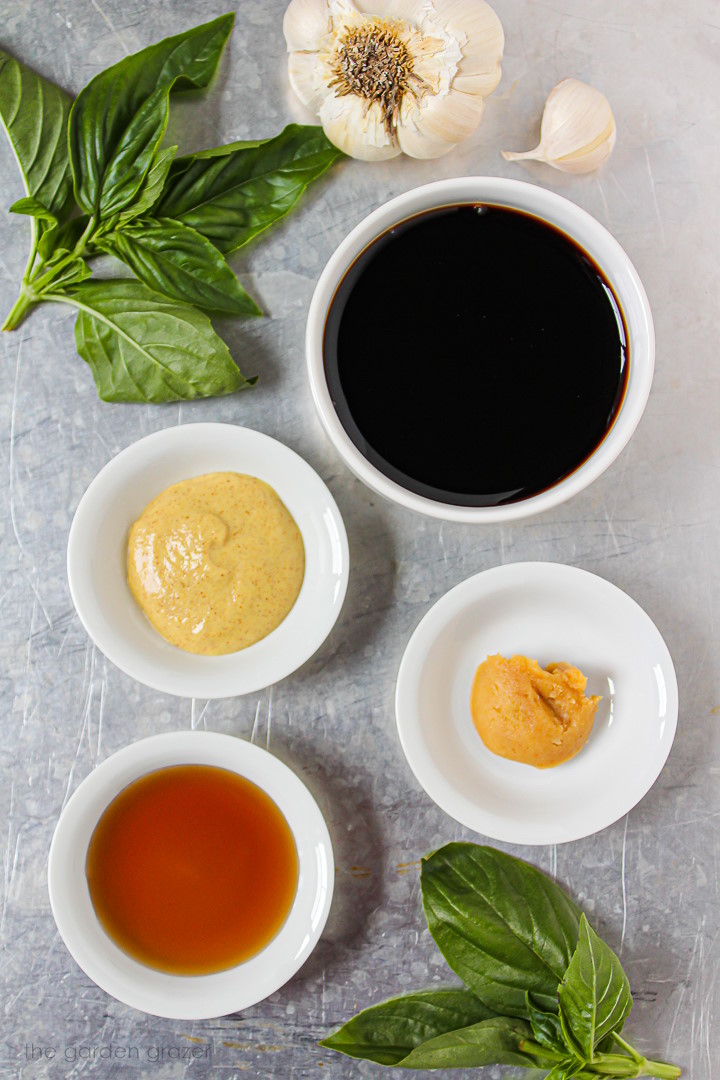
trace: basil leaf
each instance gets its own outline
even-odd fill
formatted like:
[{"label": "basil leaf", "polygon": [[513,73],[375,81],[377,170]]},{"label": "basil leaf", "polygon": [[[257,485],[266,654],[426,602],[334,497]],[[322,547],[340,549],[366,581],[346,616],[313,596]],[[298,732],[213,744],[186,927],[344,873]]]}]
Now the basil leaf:
[{"label": "basil leaf", "polygon": [[608,945],[599,938],[583,915],[581,919],[577,946],[558,991],[560,1017],[566,1036],[576,1044],[582,1054],[589,1062],[593,1062],[597,1045],[610,1034],[620,1031],[632,1007],[632,996],[627,978],[618,958]]},{"label": "basil leaf", "polygon": [[242,142],[201,152],[176,160],[170,170],[165,192],[157,208],[157,215],[181,220],[205,236],[220,250],[227,253],[242,246],[288,213],[311,182],[319,177],[342,154],[328,140],[320,127],[291,124],[276,138],[255,142]]},{"label": "basil leaf", "polygon": [[49,213],[61,218],[66,211],[72,194],[67,145],[67,122],[72,100],[65,92],[44,79],[0,49],[0,121],[6,132],[18,163],[28,195],[34,197]]},{"label": "basil leaf", "polygon": [[557,988],[569,964],[577,942],[581,912],[568,896],[541,871],[497,850],[469,843],[450,843],[423,860],[421,874],[423,903],[429,929],[449,965],[483,1002],[498,1013],[527,1017],[526,991],[532,993],[539,1006],[548,1011],[557,1010]]},{"label": "basil leaf", "polygon": [[[77,284],[89,278],[92,271],[83,258],[77,257],[62,267],[52,281],[52,291],[64,289],[71,285]],[[42,266],[43,273],[54,270],[55,266],[67,256],[68,252],[60,248],[49,261]]]},{"label": "basil leaf", "polygon": [[51,225],[58,225],[58,218],[50,211],[38,200],[32,196],[28,196],[18,200],[9,207],[9,212],[29,216],[40,219],[47,222]]},{"label": "basil leaf", "polygon": [[106,217],[128,206],[138,192],[154,158],[167,121],[168,95],[172,88],[205,87],[211,79],[234,21],[234,14],[229,14],[162,41],[124,59],[96,76],[81,92],[72,107],[69,120],[69,144],[76,199],[83,209],[99,218]]},{"label": "basil leaf", "polygon": [[415,1048],[441,1034],[494,1017],[494,1013],[488,1009],[467,989],[419,992],[392,999],[381,1004],[365,1009],[319,1044],[354,1058],[370,1060],[383,1065],[394,1065],[406,1058]]},{"label": "basil leaf", "polygon": [[166,299],[138,282],[123,279],[85,283],[72,289],[65,295],[48,295],[47,299],[70,303],[79,309],[75,332],[77,350],[91,368],[100,398],[105,401],[160,402],[226,394],[245,388],[255,382],[244,378],[233,361],[225,344],[215,333],[207,316],[187,305]]},{"label": "basil leaf", "polygon": [[576,1061],[574,1062],[565,1062],[557,1065],[546,1075],[545,1080],[573,1080],[580,1077],[591,1077],[596,1074],[586,1073],[582,1064]]},{"label": "basil leaf", "polygon": [[51,227],[41,236],[38,246],[38,252],[43,261],[48,261],[54,253],[62,250],[69,252],[74,248],[87,227],[89,219],[87,215],[83,215],[71,219],[63,225],[56,225]]},{"label": "basil leaf", "polygon": [[141,218],[121,229],[96,239],[97,246],[125,262],[145,285],[167,296],[196,305],[208,310],[229,315],[252,316],[261,314],[260,310],[245,291],[219,251],[205,238],[191,228],[170,219]]},{"label": "basil leaf", "polygon": [[549,1049],[558,1050],[566,1053],[569,1049],[574,1051],[574,1047],[568,1047],[564,1038],[558,1013],[544,1011],[535,1004],[531,995],[527,992],[526,997],[527,1015],[532,1027],[534,1039],[541,1045]]},{"label": "basil leaf", "polygon": [[160,197],[172,162],[178,146],[171,146],[158,152],[132,202],[119,215],[117,224],[120,228],[127,222],[149,211]]},{"label": "basil leaf", "polygon": [[527,1023],[517,1018],[500,1016],[438,1036],[419,1046],[398,1063],[400,1068],[415,1069],[428,1069],[484,1066],[494,1064],[504,1064],[535,1068],[544,1066],[552,1067],[558,1059],[556,1055],[532,1044],[532,1030]]},{"label": "basil leaf", "polygon": [[[141,105],[126,128],[114,150],[107,155],[99,181],[94,212],[99,221],[105,220],[129,204],[136,196],[146,176],[164,134],[169,114],[169,90],[162,86]],[[94,162],[86,161],[90,168],[90,174]]]}]

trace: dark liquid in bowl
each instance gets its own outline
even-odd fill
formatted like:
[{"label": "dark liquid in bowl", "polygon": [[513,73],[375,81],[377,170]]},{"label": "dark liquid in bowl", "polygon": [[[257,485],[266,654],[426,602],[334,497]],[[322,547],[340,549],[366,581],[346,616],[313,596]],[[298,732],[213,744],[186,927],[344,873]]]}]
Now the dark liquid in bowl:
[{"label": "dark liquid in bowl", "polygon": [[357,448],[379,471],[409,490],[438,501],[469,506],[490,506],[522,500],[549,488],[578,468],[603,440],[615,420],[625,392],[628,370],[627,334],[619,303],[605,275],[585,251],[558,229],[529,214],[499,206],[466,204],[429,211],[405,220],[380,236],[359,255],[337,288],[328,313],[324,337],[324,363],[329,390],[340,421]]}]

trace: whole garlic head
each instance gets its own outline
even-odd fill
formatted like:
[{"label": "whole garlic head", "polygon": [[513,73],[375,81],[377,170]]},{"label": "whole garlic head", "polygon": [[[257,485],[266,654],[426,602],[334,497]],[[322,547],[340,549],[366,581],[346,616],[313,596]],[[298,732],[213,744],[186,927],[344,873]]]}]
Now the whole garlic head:
[{"label": "whole garlic head", "polygon": [[388,159],[404,153],[417,158],[438,158],[475,131],[481,120],[485,98],[499,83],[504,37],[499,19],[485,0],[344,0],[292,0],[285,14],[283,27],[289,54],[289,79],[296,96],[319,118],[327,137],[346,154],[366,160]]},{"label": "whole garlic head", "polygon": [[600,91],[576,79],[566,78],[557,84],[548,96],[542,118],[540,143],[535,149],[524,153],[502,152],[502,156],[508,161],[534,159],[541,160],[555,168],[570,173],[583,173],[595,170],[610,156],[616,140],[616,129],[614,119],[608,100]]}]

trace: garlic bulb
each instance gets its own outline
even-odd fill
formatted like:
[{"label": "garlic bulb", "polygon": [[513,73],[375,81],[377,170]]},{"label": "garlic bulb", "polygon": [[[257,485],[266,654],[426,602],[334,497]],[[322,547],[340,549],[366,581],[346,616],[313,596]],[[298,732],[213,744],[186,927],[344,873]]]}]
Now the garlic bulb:
[{"label": "garlic bulb", "polygon": [[541,160],[555,168],[570,173],[583,173],[595,170],[609,157],[615,143],[616,133],[614,118],[608,101],[600,91],[576,79],[566,78],[557,84],[548,96],[542,118],[540,143],[535,149],[524,153],[502,152],[502,156],[508,161],[534,159]]},{"label": "garlic bulb", "polygon": [[346,154],[366,160],[388,159],[404,153],[417,158],[438,158],[478,128],[486,98],[498,85],[504,40],[503,29],[491,6],[481,0],[291,0],[283,24],[289,55],[289,80],[296,95],[320,120],[328,138]]}]

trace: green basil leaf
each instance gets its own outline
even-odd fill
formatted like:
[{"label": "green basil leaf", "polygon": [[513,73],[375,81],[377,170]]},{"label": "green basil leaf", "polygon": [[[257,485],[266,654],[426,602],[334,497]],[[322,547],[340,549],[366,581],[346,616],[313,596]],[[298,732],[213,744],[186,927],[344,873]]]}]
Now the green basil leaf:
[{"label": "green basil leaf", "polygon": [[97,200],[94,210],[99,221],[103,221],[120,211],[134,200],[149,170],[165,131],[169,114],[169,90],[162,86],[142,104],[128,125],[115,149],[107,155],[99,185]]},{"label": "green basil leaf", "polygon": [[6,131],[19,166],[28,195],[34,197],[49,212],[59,218],[67,211],[72,192],[67,143],[67,122],[72,100],[65,92],[44,79],[0,49],[0,122]]},{"label": "green basil leaf", "polygon": [[526,991],[531,992],[539,1006],[547,1011],[557,1010],[557,988],[573,955],[579,932],[581,911],[555,883],[539,870],[498,850],[469,843],[450,843],[423,860],[421,875],[423,903],[429,929],[449,965],[483,1002],[498,1013],[527,1017]]},{"label": "green basil leaf", "polygon": [[196,305],[207,310],[235,316],[255,316],[261,314],[260,309],[245,291],[219,251],[206,238],[180,222],[169,219],[140,218],[121,229],[99,238],[96,242],[101,249],[121,259],[146,285],[167,296]]},{"label": "green basil leaf", "polygon": [[38,246],[38,252],[41,258],[47,262],[54,253],[62,250],[69,252],[73,249],[86,229],[89,221],[87,214],[71,219],[63,225],[57,225],[50,227],[41,237]]},{"label": "green basil leaf", "polygon": [[40,219],[53,225],[58,225],[58,219],[47,207],[34,197],[28,196],[18,200],[9,207],[9,211],[16,214],[25,215]]},{"label": "green basil leaf", "polygon": [[[83,258],[78,257],[66,264],[57,272],[57,276],[53,278],[51,288],[53,292],[81,282],[90,277],[93,272]],[[57,264],[67,257],[68,252],[61,248],[42,268],[43,273],[53,270]]]},{"label": "green basil leaf", "polygon": [[154,158],[167,121],[168,95],[171,90],[206,86],[214,73],[234,20],[234,15],[229,14],[146,48],[122,60],[98,75],[81,91],[70,112],[69,127],[70,156],[77,200],[84,210],[101,218],[125,208],[137,194]]},{"label": "green basil leaf", "polygon": [[415,1069],[430,1069],[468,1067],[478,1067],[495,1064],[513,1065],[534,1068],[554,1065],[558,1056],[537,1046],[532,1041],[532,1030],[527,1023],[517,1018],[500,1016],[438,1036],[419,1046],[398,1063],[400,1068]]},{"label": "green basil leaf", "polygon": [[242,246],[288,213],[311,182],[319,177],[342,154],[328,140],[320,127],[291,124],[276,138],[255,142],[242,142],[201,152],[176,160],[171,168],[164,194],[157,208],[157,215],[181,220],[205,236],[220,250],[227,253]]},{"label": "green basil leaf", "polygon": [[585,1072],[582,1063],[575,1061],[569,1061],[556,1065],[547,1075],[544,1080],[574,1080],[574,1078],[594,1076],[592,1074]]},{"label": "green basil leaf", "polygon": [[610,1034],[620,1031],[632,1007],[632,996],[627,978],[618,958],[609,946],[599,938],[583,914],[581,919],[577,946],[558,991],[561,1019],[566,1037],[574,1042],[588,1062],[593,1062],[597,1045]]},{"label": "green basil leaf", "polygon": [[526,1006],[528,1018],[531,1024],[535,1040],[541,1045],[547,1048],[564,1052],[575,1049],[573,1047],[568,1047],[563,1034],[558,1014],[554,1012],[548,1012],[541,1009],[535,1004],[531,994],[526,993]]},{"label": "green basil leaf", "polygon": [[467,989],[428,991],[401,996],[364,1010],[319,1044],[354,1058],[361,1058],[385,1065],[395,1065],[410,1054],[415,1048],[439,1035],[494,1017],[494,1013],[488,1009]]},{"label": "green basil leaf", "polygon": [[117,226],[121,227],[129,221],[144,214],[151,209],[161,194],[172,162],[178,146],[171,146],[158,152],[132,202],[119,214]]},{"label": "green basil leaf", "polygon": [[233,361],[225,344],[214,331],[208,317],[190,306],[167,299],[138,282],[123,279],[85,283],[69,291],[67,295],[46,297],[75,305],[79,310],[75,331],[77,350],[91,368],[100,398],[105,401],[160,402],[226,394],[245,388],[255,382],[244,378]]}]

